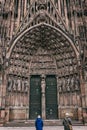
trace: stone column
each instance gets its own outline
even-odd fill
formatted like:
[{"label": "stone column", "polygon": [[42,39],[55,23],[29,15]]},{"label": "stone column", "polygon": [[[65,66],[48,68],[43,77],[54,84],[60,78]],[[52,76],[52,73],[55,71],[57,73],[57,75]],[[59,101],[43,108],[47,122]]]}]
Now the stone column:
[{"label": "stone column", "polygon": [[46,109],[45,104],[45,89],[46,85],[45,80],[45,75],[42,75],[41,78],[41,86],[42,92],[41,90],[42,94],[42,118],[45,119],[46,119],[46,112],[45,107]]},{"label": "stone column", "polygon": [[68,30],[69,28],[69,21],[67,17],[67,12],[66,1],[64,1],[64,7],[65,15],[65,19],[67,27]]},{"label": "stone column", "polygon": [[86,105],[85,98],[85,83],[83,82],[81,82],[81,96],[82,102],[82,106],[84,109]]},{"label": "stone column", "polygon": [[61,14],[61,12],[60,1],[61,0],[58,0],[58,9]]},{"label": "stone column", "polygon": [[0,72],[0,106],[1,108],[2,96],[2,74]]},{"label": "stone column", "polygon": [[[29,81],[28,94],[28,100],[27,104],[29,104],[25,107],[28,107],[26,114],[26,119],[29,119],[30,113],[30,106],[29,108],[30,104],[30,80],[31,76],[29,75]],[[30,65],[29,67],[29,72],[30,74]]]},{"label": "stone column", "polygon": [[83,112],[83,116],[86,123],[87,121],[87,81],[84,81],[85,94],[85,106]]},{"label": "stone column", "polygon": [[58,87],[59,83],[58,84],[59,80],[58,82],[58,76],[56,76],[57,82],[57,103],[58,109],[57,107],[58,111],[58,117],[60,120],[60,110],[61,108],[59,102],[59,85]]},{"label": "stone column", "polygon": [[6,101],[5,102],[6,98],[6,73],[5,75],[2,71],[2,79],[1,92],[1,117],[3,120],[4,123],[5,121],[5,114],[6,116],[5,111],[5,107],[6,103],[5,105]]},{"label": "stone column", "polygon": [[17,24],[18,22],[17,27],[21,26],[20,25],[20,17],[21,9],[20,11],[21,6],[21,2],[19,0],[18,11],[18,20]]},{"label": "stone column", "polygon": [[86,107],[87,109],[87,82],[84,83],[85,91],[85,98],[86,102],[85,100],[86,104],[85,103]]},{"label": "stone column", "polygon": [[2,86],[3,88],[2,83],[2,72],[0,70],[0,126],[3,126],[4,120],[4,110],[2,106],[3,95],[2,94]]},{"label": "stone column", "polygon": [[81,121],[82,121],[82,108],[80,106],[78,109],[78,120]]},{"label": "stone column", "polygon": [[27,0],[25,0],[24,9],[24,17],[26,15],[27,7]]},{"label": "stone column", "polygon": [[84,117],[84,113],[83,110],[86,106],[85,95],[85,83],[82,76],[82,69],[80,65],[79,69],[80,75],[80,83],[81,95],[81,106],[82,110],[80,116],[81,114],[81,118],[79,117],[81,121]]}]

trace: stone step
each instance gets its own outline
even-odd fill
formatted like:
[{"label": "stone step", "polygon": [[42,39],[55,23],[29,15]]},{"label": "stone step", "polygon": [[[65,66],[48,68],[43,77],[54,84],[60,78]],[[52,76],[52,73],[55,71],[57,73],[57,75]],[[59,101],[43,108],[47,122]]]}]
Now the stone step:
[{"label": "stone step", "polygon": [[[23,120],[19,121],[21,120],[17,120],[15,121],[11,121],[4,124],[4,126],[9,127],[24,127],[35,126],[35,120]],[[44,126],[58,126],[62,125],[62,120],[43,120],[44,124]],[[82,122],[78,121],[77,121],[72,121],[72,124],[75,125],[80,125],[78,126],[83,125]]]},{"label": "stone step", "polygon": [[3,126],[4,122],[3,119],[0,119],[0,127]]}]

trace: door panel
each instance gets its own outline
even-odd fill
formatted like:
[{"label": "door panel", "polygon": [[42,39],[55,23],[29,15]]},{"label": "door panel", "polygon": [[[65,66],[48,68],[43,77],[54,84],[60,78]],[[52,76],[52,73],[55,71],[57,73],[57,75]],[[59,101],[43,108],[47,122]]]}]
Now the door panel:
[{"label": "door panel", "polygon": [[57,100],[57,81],[55,76],[54,75],[50,76],[52,75],[46,77],[46,118],[49,119],[57,119],[58,117],[58,113]]},{"label": "door panel", "polygon": [[29,116],[30,114],[29,119],[35,119],[39,113],[41,116],[41,81],[40,76],[36,75],[37,76],[31,76],[30,83],[30,104],[29,102],[30,106],[30,110],[29,113],[30,111]]}]

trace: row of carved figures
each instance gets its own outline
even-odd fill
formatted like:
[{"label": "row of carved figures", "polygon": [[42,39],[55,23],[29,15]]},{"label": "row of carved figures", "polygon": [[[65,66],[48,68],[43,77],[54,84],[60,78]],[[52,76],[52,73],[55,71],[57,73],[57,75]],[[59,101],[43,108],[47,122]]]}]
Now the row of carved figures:
[{"label": "row of carved figures", "polygon": [[[74,75],[72,76],[59,78],[58,81],[58,88],[59,92],[75,91],[81,90],[80,89],[80,80],[78,75]],[[21,79],[13,77],[8,77],[7,90],[8,92],[12,91],[11,92],[17,91],[15,92],[28,92],[29,86],[29,81],[26,79],[19,78]]]},{"label": "row of carved figures", "polygon": [[8,92],[12,91],[13,93],[13,91],[20,92],[28,92],[29,82],[26,80],[18,79],[12,78],[14,77],[9,77],[8,80],[7,86],[7,90]]},{"label": "row of carved figures", "polygon": [[74,91],[78,90],[76,91],[80,90],[80,83],[79,76],[77,75],[73,75],[75,76],[67,77],[59,78],[58,83],[58,87],[60,92],[69,91]]}]

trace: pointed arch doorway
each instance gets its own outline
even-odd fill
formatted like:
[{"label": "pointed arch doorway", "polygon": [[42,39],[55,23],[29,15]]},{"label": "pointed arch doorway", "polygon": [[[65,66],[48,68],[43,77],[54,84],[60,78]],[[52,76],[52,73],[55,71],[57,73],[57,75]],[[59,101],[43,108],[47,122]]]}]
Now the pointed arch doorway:
[{"label": "pointed arch doorway", "polygon": [[[72,111],[71,110],[71,108],[72,106],[77,104],[78,103],[74,103],[73,100],[77,94],[78,98],[80,94],[80,86],[73,82],[76,77],[79,79],[77,69],[77,58],[78,54],[72,40],[68,37],[68,35],[58,28],[52,26],[44,23],[42,23],[32,27],[31,27],[25,30],[13,43],[7,55],[10,59],[11,65],[9,72],[9,74],[14,74],[14,71],[18,77],[19,75],[21,79],[25,77],[25,76],[29,77],[29,71],[31,71],[30,75],[34,75],[33,74],[32,68],[28,67],[30,66],[32,57],[34,56],[35,58],[34,60],[38,59],[40,67],[39,65],[38,67],[42,69],[43,72],[39,73],[38,70],[39,70],[36,65],[37,70],[36,68],[35,70],[35,74],[38,75],[41,75],[41,73],[45,72],[45,75],[49,75],[53,74],[58,76],[58,85],[59,90],[58,92],[57,90],[57,95],[59,91],[59,100],[58,105],[60,105],[61,108],[59,109],[56,102],[55,101],[54,107],[56,106],[56,110],[55,115],[56,116],[52,115],[54,111],[54,108],[52,108],[49,102],[49,98],[47,93],[53,88],[51,87],[50,89],[51,84],[47,86],[48,80],[50,84],[50,81],[51,81],[50,76],[47,76],[47,80],[45,77],[46,86],[45,95],[45,119],[54,119],[58,118],[58,108],[59,110],[59,118],[63,118],[64,117],[63,108],[65,112],[68,110],[64,109],[64,106],[69,108],[70,112],[73,112],[75,109],[74,107]],[[41,81],[40,76],[39,77],[39,82],[38,80],[39,88],[39,93],[38,97],[41,97],[40,100],[36,101],[36,97],[35,100],[32,104],[33,99],[34,98],[27,94],[28,95],[27,98],[30,97],[29,101],[30,101],[29,103],[26,99],[26,107],[29,107],[29,114],[28,119],[35,119],[37,114],[40,113],[41,115],[43,111],[42,104],[42,98]],[[26,89],[29,89],[29,93],[32,94],[34,92],[32,88],[37,84],[32,85],[34,79],[31,78],[31,81],[29,82],[30,86]],[[38,50],[39,47],[48,52],[43,54],[41,50],[41,53],[39,54],[39,59],[38,57],[36,54]],[[65,100],[66,94],[69,94],[70,96],[70,102],[68,102],[68,96],[65,103]],[[55,60],[55,64],[56,65],[52,64],[54,62],[50,59],[49,55],[51,55]],[[19,62],[11,62],[13,61],[13,57],[19,61],[20,65],[20,67],[18,63]],[[48,57],[48,59],[44,62],[44,59],[47,55]],[[11,102],[15,104],[10,104],[15,106],[17,104],[13,102]],[[34,115],[34,111],[36,109],[36,115]],[[37,102],[37,105],[34,105],[34,102]],[[76,88],[72,86],[76,84]],[[36,81],[38,81],[36,79],[38,78],[34,77]],[[43,62],[42,61],[40,61],[40,59],[42,60],[43,58]],[[44,69],[44,64],[45,64],[46,65]],[[34,107],[39,106],[36,108],[34,109]],[[14,48],[14,53],[12,51]],[[20,58],[21,60],[23,62],[20,62]],[[69,82],[71,84],[68,86]],[[55,69],[55,65],[56,67],[56,72]],[[22,96],[21,97],[21,102],[22,100]],[[42,67],[42,62],[43,63],[43,66]],[[49,73],[47,73],[48,71],[49,69]],[[80,103],[80,99],[79,97],[79,101]],[[20,104],[19,99],[18,102]],[[31,62],[33,63],[35,63],[35,62]],[[15,117],[11,118],[14,119],[14,118]],[[26,76],[25,74],[26,71]],[[13,93],[14,95],[14,90]],[[24,95],[23,93],[21,94]],[[23,51],[23,55],[22,53]],[[15,68],[16,66],[16,70]],[[48,66],[48,70],[47,68]],[[20,74],[21,72],[21,76]],[[48,90],[47,88],[48,86]]]},{"label": "pointed arch doorway", "polygon": [[[33,75],[32,77],[31,75],[30,82],[30,101],[29,105],[30,103],[29,110],[30,108],[29,113],[29,119],[35,119],[39,113],[42,117],[44,112],[45,114],[45,119],[58,119],[58,109],[57,94],[57,80],[55,75],[47,75],[45,78],[45,91],[43,96],[43,90],[40,89],[42,88],[41,85],[42,87],[41,80],[43,80],[40,75]],[[42,108],[46,107],[45,108],[45,109]],[[45,98],[45,103],[44,101]],[[46,97],[43,97],[44,96]]]}]

